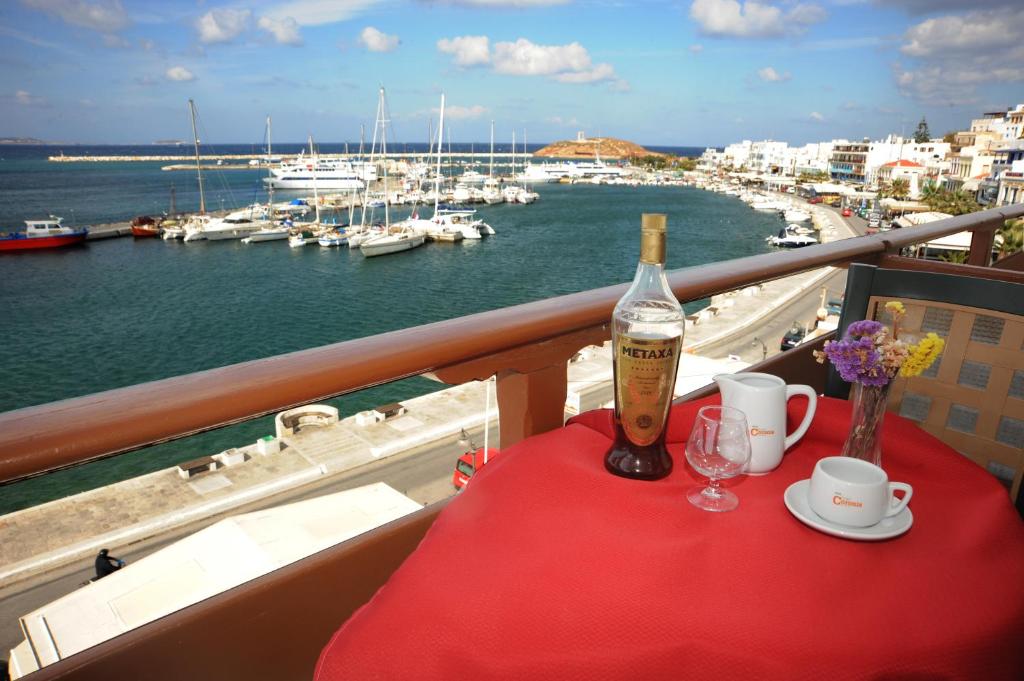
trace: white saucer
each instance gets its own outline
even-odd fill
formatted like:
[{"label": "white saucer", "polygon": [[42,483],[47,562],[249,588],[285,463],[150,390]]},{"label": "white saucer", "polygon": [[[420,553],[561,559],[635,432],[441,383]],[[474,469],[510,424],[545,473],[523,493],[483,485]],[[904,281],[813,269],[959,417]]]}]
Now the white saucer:
[{"label": "white saucer", "polygon": [[834,523],[821,517],[810,508],[807,497],[810,480],[806,479],[792,484],[785,490],[784,499],[787,508],[796,518],[808,526],[830,535],[861,541],[880,541],[898,536],[909,530],[913,522],[913,516],[909,508],[905,508],[894,516],[884,519],[875,525],[867,527],[853,527]]}]

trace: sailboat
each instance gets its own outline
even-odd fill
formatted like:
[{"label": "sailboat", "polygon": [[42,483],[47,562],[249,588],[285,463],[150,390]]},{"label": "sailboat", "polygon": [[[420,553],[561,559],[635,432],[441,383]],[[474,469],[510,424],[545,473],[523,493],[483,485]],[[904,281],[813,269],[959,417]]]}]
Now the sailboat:
[{"label": "sailboat", "polygon": [[451,240],[446,236],[454,232],[460,232],[463,238],[473,240],[481,238],[483,234],[494,234],[494,230],[481,220],[474,218],[476,210],[459,207],[448,206],[440,203],[441,192],[440,185],[442,177],[441,168],[441,153],[444,125],[445,97],[442,92],[438,136],[438,151],[434,193],[434,214],[430,220],[421,220],[416,223],[417,232],[421,230],[431,237],[437,240]]},{"label": "sailboat", "polygon": [[504,198],[499,181],[495,178],[493,173],[494,157],[494,122],[492,119],[490,133],[490,145],[489,168],[487,179],[483,182],[483,200],[486,204],[491,205],[503,202]]},{"label": "sailboat", "polygon": [[[390,211],[388,203],[384,202],[384,234],[364,239],[359,246],[361,253],[366,257],[372,257],[409,250],[423,245],[425,239],[424,235],[416,233],[408,224],[397,225],[393,231],[390,224]],[[379,89],[379,99],[376,125],[381,129],[381,156],[383,160],[383,186],[384,196],[388,197],[388,188],[387,147],[386,143],[388,118],[385,102],[384,87]],[[369,184],[364,197],[361,223],[365,226],[367,199],[369,195]],[[375,127],[374,138],[376,138],[377,127]],[[373,151],[371,146],[371,156]]]},{"label": "sailboat", "polygon": [[[309,244],[318,243],[318,233],[322,230],[321,215],[321,204],[318,189],[317,171],[314,164],[312,171],[312,186],[314,194],[314,222],[294,223],[290,225],[291,229],[288,239],[289,246],[293,248],[301,247]],[[308,139],[311,156],[315,155],[313,142],[311,134]]]},{"label": "sailboat", "polygon": [[209,216],[205,216],[205,198],[199,151],[199,144],[196,126],[194,101],[190,98],[188,102],[190,113],[194,144],[196,168],[200,199],[199,214],[189,217],[184,223],[180,222],[176,225],[164,227],[162,236],[163,240],[184,239],[190,226],[195,230],[197,225],[209,220]]},{"label": "sailboat", "polygon": [[[289,228],[283,225],[274,223],[273,184],[268,182],[268,201],[266,210],[269,221],[264,224],[244,238],[241,241],[245,244],[287,239],[289,235]],[[271,118],[268,114],[266,123],[267,135],[267,146],[266,151],[267,159],[271,159]]]},{"label": "sailboat", "polygon": [[[521,187],[516,198],[520,204],[532,204],[540,195],[530,190],[526,184],[526,179],[520,174]],[[528,151],[527,152],[526,132],[524,128],[523,140],[524,148],[524,160]]]}]

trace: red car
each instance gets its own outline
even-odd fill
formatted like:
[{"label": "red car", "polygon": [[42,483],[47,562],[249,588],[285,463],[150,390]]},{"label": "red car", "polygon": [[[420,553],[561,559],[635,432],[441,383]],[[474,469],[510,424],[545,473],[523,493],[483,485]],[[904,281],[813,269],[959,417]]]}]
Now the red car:
[{"label": "red car", "polygon": [[851,217],[852,215],[852,211],[849,207],[843,209],[841,213],[843,217]]},{"label": "red car", "polygon": [[817,204],[822,202],[822,197],[818,196],[815,196],[808,199],[808,203],[811,204]]},{"label": "red car", "polygon": [[457,490],[461,490],[469,481],[472,476],[486,463],[492,460],[499,454],[499,450],[488,448],[486,458],[483,447],[475,451],[462,454],[457,460],[453,476],[453,485]]}]

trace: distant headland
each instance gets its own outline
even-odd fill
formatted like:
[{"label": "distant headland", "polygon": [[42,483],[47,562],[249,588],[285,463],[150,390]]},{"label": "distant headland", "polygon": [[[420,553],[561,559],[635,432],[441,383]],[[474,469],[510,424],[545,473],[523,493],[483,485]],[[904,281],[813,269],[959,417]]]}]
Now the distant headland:
[{"label": "distant headland", "polygon": [[23,137],[0,137],[0,145],[46,145],[50,143],[35,138]]},{"label": "distant headland", "polygon": [[533,156],[544,157],[573,158],[593,158],[598,153],[602,158],[631,159],[653,156],[664,156],[664,154],[650,151],[635,143],[619,139],[609,137],[587,138],[583,132],[579,132],[576,139],[555,142],[535,152]]}]

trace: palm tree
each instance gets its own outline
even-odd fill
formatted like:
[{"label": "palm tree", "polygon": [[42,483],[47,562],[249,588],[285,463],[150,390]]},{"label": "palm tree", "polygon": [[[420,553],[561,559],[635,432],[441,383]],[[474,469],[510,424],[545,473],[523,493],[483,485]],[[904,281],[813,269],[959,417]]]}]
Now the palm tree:
[{"label": "palm tree", "polygon": [[896,178],[890,183],[889,192],[892,197],[899,200],[904,200],[909,197],[910,190],[909,181],[905,178]]},{"label": "palm tree", "polygon": [[1006,257],[1020,251],[1024,250],[1024,219],[1018,219],[1016,220],[1007,220],[997,233],[1003,239],[998,247],[998,253],[997,260]]}]

